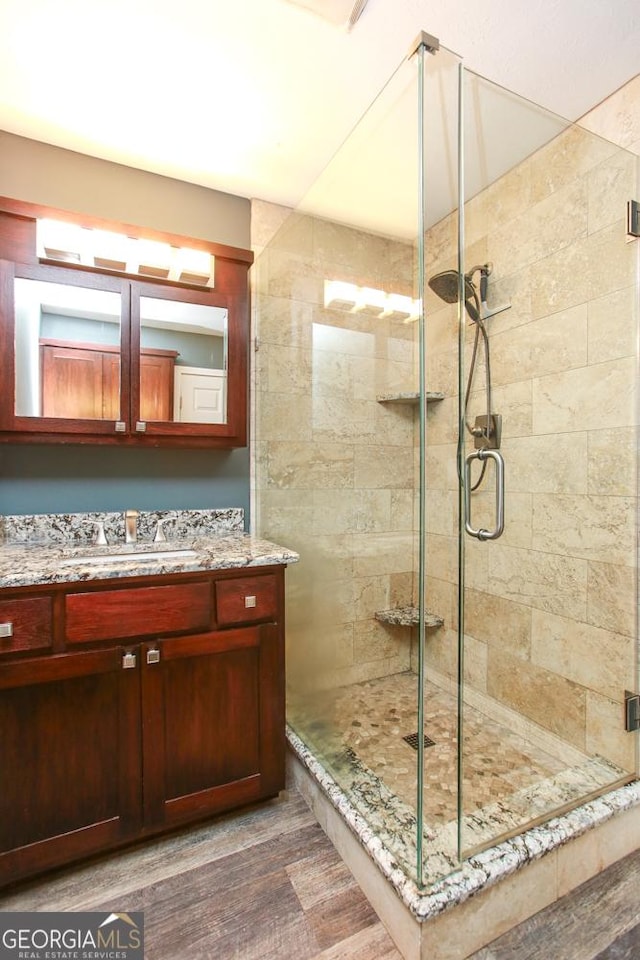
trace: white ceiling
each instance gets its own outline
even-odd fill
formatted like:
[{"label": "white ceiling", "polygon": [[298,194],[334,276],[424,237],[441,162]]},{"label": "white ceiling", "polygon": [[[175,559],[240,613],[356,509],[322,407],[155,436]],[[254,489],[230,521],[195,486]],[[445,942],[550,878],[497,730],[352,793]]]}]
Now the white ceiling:
[{"label": "white ceiling", "polygon": [[[426,30],[462,58],[469,69],[573,121],[638,73],[640,66],[640,0],[369,0],[364,4],[351,0],[56,0],[0,0],[0,129],[95,156],[236,194],[293,205],[306,193],[365,110],[406,56],[419,30]],[[351,30],[345,25],[345,12],[359,13]]]}]

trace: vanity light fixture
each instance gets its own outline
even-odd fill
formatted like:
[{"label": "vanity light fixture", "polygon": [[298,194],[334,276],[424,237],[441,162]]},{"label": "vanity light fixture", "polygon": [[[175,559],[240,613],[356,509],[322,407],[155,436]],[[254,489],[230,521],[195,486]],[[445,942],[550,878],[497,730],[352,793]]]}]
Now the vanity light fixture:
[{"label": "vanity light fixture", "polygon": [[37,224],[37,255],[41,260],[100,269],[112,272],[206,287],[214,287],[214,257],[207,251],[172,246],[166,243],[128,236],[110,231],[88,228],[69,222],[50,219],[38,219]]},{"label": "vanity light fixture", "polygon": [[392,293],[369,287],[360,287],[351,282],[325,279],[324,284],[324,308],[339,309],[354,313],[359,312],[382,318],[388,318],[410,322],[417,320],[420,314],[420,300],[404,295]]},{"label": "vanity light fixture", "polygon": [[356,285],[345,281],[329,280],[325,279],[324,284],[324,306],[337,309],[350,310],[354,308],[357,302],[358,288]]}]

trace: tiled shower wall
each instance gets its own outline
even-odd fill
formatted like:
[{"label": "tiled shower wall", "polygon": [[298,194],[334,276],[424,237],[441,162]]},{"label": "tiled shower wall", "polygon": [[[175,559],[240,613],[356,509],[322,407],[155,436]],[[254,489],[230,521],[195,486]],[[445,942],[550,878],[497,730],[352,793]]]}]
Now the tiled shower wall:
[{"label": "tiled shower wall", "polygon": [[324,279],[337,279],[413,296],[414,251],[411,245],[367,234],[320,219],[299,215],[268,203],[254,201],[252,212],[255,261],[253,300],[258,347],[254,358],[255,526],[261,534],[298,550],[302,560],[287,571],[287,660],[289,680],[296,690],[357,682],[410,668],[410,628],[385,626],[375,619],[374,612],[411,602],[414,588],[414,417],[412,407],[392,408],[377,402],[376,396],[413,388],[415,324],[324,308]]},{"label": "tiled shower wall", "polygon": [[[634,738],[623,732],[624,686],[636,684],[636,568],[637,242],[626,242],[626,204],[637,192],[637,158],[578,128],[569,129],[465,205],[465,268],[491,260],[489,307],[510,303],[512,308],[486,321],[490,339],[494,410],[502,415],[505,470],[506,528],[499,541],[482,543],[466,537],[465,646],[464,671],[467,688],[480,691],[590,754],[598,754],[630,771],[634,769]],[[430,389],[443,390],[448,398],[431,414],[428,447],[430,605],[445,615],[445,626],[427,640],[427,663],[455,678],[457,549],[454,526],[457,504],[455,459],[457,391],[452,379],[456,350],[455,307],[445,306],[431,294],[427,303]],[[428,275],[456,265],[455,224],[453,215],[430,231]],[[490,474],[483,491],[472,496],[473,526],[493,527],[495,482]],[[485,410],[483,365],[476,375],[470,418]],[[473,328],[467,325],[467,369]]]},{"label": "tiled shower wall", "polygon": [[[573,127],[466,205],[466,265],[492,261],[489,306],[510,302],[510,309],[489,320],[495,410],[503,415],[507,513],[504,537],[490,544],[467,540],[465,684],[589,753],[599,754],[630,771],[635,765],[633,738],[621,732],[624,686],[636,682],[636,243],[625,242],[626,201],[637,194],[636,161],[631,155]],[[300,551],[302,561],[288,570],[288,672],[294,686],[337,685],[397,672],[410,666],[408,628],[383,626],[374,619],[374,611],[415,601],[416,410],[379,405],[377,395],[416,387],[415,327],[322,308],[323,279],[344,279],[401,293],[413,293],[414,253],[411,246],[297,214],[264,202],[253,202],[254,306],[258,344],[254,365],[254,525],[261,533]],[[427,632],[427,664],[452,679],[457,672],[456,420],[457,402],[455,309],[428,295],[428,387],[446,396],[428,409],[428,607],[444,617],[444,627]],[[617,128],[626,148],[640,142],[640,80],[636,80],[592,113],[587,122],[611,138]],[[456,226],[453,215],[430,229],[427,239],[429,274],[455,266]],[[473,501],[473,523],[489,527],[493,512],[492,481]],[[470,416],[484,411],[484,367],[478,366]],[[467,366],[473,330],[467,330]]]}]

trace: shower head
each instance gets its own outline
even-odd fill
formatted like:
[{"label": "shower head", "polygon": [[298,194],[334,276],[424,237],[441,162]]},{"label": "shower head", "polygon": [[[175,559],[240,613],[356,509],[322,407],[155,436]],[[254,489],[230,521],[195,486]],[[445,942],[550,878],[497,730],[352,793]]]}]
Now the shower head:
[{"label": "shower head", "polygon": [[[443,300],[448,303],[458,303],[459,289],[459,273],[454,270],[446,270],[431,277],[428,282],[432,290]],[[464,288],[465,306],[472,321],[477,321],[479,314],[479,299],[475,286],[468,273],[464,279]]]},{"label": "shower head", "polygon": [[[487,278],[491,271],[492,265],[488,263],[473,267],[464,277],[464,292],[465,306],[472,322],[477,322],[480,316],[480,303],[486,301],[486,294]],[[428,283],[432,290],[443,300],[448,303],[454,303],[458,302],[459,286],[459,275],[456,270],[450,269],[437,274],[430,278]],[[477,271],[481,273],[480,287],[481,293],[479,296],[472,278]]]}]

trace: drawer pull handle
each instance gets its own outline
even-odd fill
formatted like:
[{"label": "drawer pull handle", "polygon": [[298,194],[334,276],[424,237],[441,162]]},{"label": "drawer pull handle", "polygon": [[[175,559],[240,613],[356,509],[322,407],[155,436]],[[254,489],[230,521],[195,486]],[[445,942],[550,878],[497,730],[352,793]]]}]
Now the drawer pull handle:
[{"label": "drawer pull handle", "polygon": [[13,622],[5,622],[0,624],[0,638],[7,638],[13,636]]},{"label": "drawer pull handle", "polygon": [[122,658],[122,669],[132,669],[136,667],[136,654],[128,652],[124,654]]},{"label": "drawer pull handle", "polygon": [[245,608],[255,608],[257,604],[256,603],[256,596],[245,596]]},{"label": "drawer pull handle", "polygon": [[157,664],[160,660],[160,650],[156,648],[147,650],[146,659],[147,664]]}]

